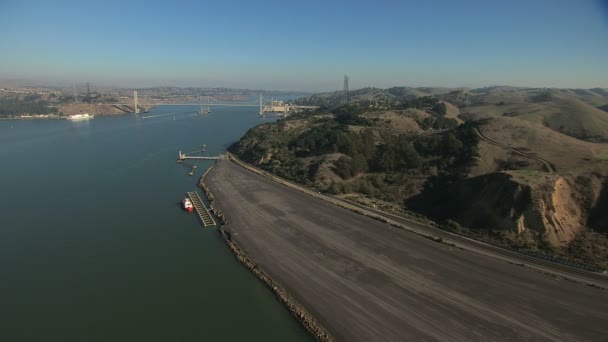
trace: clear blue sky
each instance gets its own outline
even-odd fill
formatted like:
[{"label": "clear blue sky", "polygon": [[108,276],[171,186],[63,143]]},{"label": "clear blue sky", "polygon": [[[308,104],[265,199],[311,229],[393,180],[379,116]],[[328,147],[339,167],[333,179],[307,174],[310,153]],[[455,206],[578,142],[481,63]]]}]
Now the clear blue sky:
[{"label": "clear blue sky", "polygon": [[387,87],[397,85],[422,86],[477,86],[498,85],[572,87],[608,87],[608,2],[587,0],[469,1],[260,1],[163,1],[160,5],[153,1],[54,1],[0,0],[0,78],[47,80],[130,86],[165,85],[219,86],[320,91],[340,89],[343,75],[349,74],[352,88],[367,86]]}]

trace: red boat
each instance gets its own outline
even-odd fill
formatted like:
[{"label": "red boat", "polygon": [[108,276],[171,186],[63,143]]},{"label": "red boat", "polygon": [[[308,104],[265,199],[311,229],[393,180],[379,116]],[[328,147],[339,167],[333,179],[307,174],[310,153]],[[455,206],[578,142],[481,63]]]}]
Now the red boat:
[{"label": "red boat", "polygon": [[182,201],[182,208],[187,211],[190,212],[194,210],[194,207],[189,198],[184,198]]}]

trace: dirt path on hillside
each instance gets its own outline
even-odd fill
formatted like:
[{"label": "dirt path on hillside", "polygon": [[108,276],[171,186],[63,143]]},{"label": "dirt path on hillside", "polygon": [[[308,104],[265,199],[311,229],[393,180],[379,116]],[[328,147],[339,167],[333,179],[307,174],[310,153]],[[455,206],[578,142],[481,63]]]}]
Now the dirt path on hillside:
[{"label": "dirt path on hillside", "polygon": [[515,153],[525,157],[533,159],[542,163],[544,166],[547,172],[552,173],[556,173],[556,170],[553,164],[546,160],[540,157],[527,153],[521,151],[491,139],[486,136],[477,128],[474,129],[480,138],[487,142],[495,145],[509,150]]}]

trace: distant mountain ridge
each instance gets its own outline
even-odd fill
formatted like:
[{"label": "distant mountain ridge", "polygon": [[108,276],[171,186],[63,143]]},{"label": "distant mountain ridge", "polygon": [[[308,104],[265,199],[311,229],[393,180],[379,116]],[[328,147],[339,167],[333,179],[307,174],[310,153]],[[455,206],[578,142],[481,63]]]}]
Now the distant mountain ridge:
[{"label": "distant mountain ridge", "polygon": [[[608,88],[591,88],[587,89],[575,88],[551,88],[504,86],[492,86],[476,88],[464,87],[421,87],[398,86],[387,88],[367,87],[350,90],[349,97],[354,100],[380,96],[393,97],[422,96],[444,95],[453,92],[467,92],[473,94],[494,94],[504,92],[535,92],[550,91],[560,93],[566,93],[575,94],[581,96],[597,96],[608,97]],[[337,96],[343,96],[344,92],[341,90],[338,91],[315,93],[310,96],[315,97],[325,98]]]}]

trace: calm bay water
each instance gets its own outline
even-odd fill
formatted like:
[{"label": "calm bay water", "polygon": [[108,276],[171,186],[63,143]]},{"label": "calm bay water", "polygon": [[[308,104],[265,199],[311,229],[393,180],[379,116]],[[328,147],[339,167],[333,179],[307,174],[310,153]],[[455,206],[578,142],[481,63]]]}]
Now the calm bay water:
[{"label": "calm bay water", "polygon": [[235,260],[214,229],[203,229],[196,216],[183,212],[178,205],[186,191],[193,191],[200,174],[213,162],[199,162],[196,177],[187,176],[190,169],[175,162],[178,150],[189,151],[198,149],[204,142],[212,156],[220,153],[248,129],[260,122],[254,107],[215,108],[208,116],[196,115],[198,107],[164,106],[139,116],[97,117],[93,120],[81,122],[0,120],[0,341],[309,341],[310,337],[278,302],[269,290]]}]

